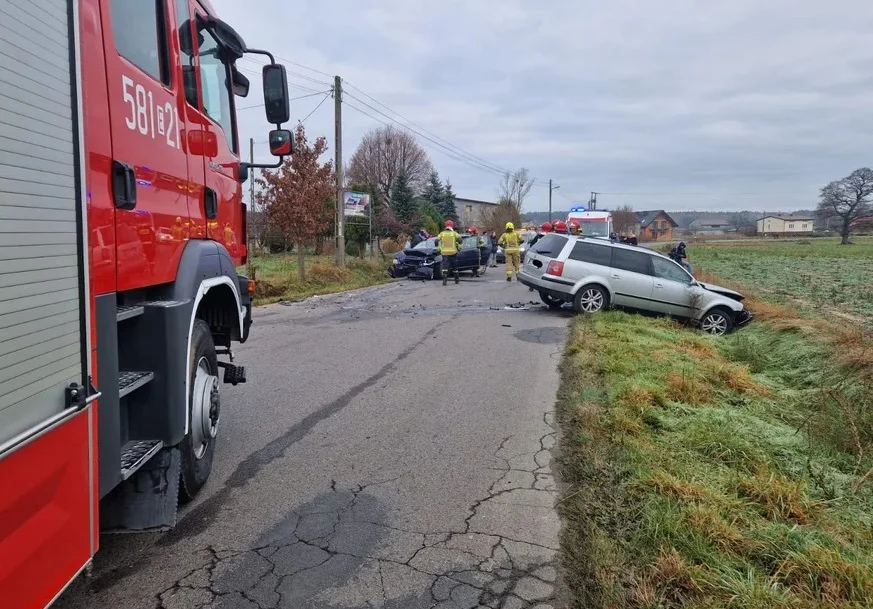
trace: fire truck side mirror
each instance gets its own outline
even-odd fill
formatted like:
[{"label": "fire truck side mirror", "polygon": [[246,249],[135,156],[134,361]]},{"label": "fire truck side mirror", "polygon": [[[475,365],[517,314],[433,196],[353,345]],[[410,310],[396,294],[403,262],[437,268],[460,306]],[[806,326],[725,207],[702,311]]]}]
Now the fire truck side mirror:
[{"label": "fire truck side mirror", "polygon": [[233,61],[242,57],[247,52],[247,47],[242,37],[229,25],[225,22],[213,16],[206,18],[205,28],[214,36],[224,52],[230,55],[229,59]]},{"label": "fire truck side mirror", "polygon": [[293,142],[294,144],[293,134],[288,130],[272,130],[269,134],[269,144],[271,155],[279,157],[293,154]]},{"label": "fire truck side mirror", "polygon": [[271,64],[263,66],[262,75],[266,117],[268,122],[278,126],[290,120],[290,103],[288,91],[287,78],[285,67],[280,64]]}]

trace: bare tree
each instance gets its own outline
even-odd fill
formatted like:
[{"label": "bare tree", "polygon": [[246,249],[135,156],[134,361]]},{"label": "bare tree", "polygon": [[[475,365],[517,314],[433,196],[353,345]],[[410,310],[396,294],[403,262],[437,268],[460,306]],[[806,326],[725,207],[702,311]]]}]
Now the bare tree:
[{"label": "bare tree", "polygon": [[612,211],[613,228],[616,233],[626,233],[631,232],[635,234],[639,232],[638,228],[640,221],[630,205],[625,205]]},{"label": "bare tree", "polygon": [[497,189],[498,200],[512,201],[516,203],[519,213],[523,208],[523,204],[533,185],[534,179],[530,177],[528,169],[521,168],[513,172],[508,172],[503,175]]},{"label": "bare tree", "polygon": [[384,126],[370,131],[365,135],[350,159],[346,174],[347,179],[350,183],[369,184],[385,204],[390,200],[394,182],[401,171],[405,172],[410,184],[416,192],[420,192],[434,168],[426,152],[408,131],[398,129],[392,126]]},{"label": "bare tree", "polygon": [[499,233],[503,232],[506,222],[513,222],[517,228],[521,228],[521,217],[519,205],[516,201],[508,198],[501,198],[496,206],[491,206],[487,209],[482,211],[478,222],[480,227],[484,230],[493,230]]},{"label": "bare tree", "polygon": [[821,189],[820,200],[816,212],[821,219],[840,218],[842,224],[840,232],[842,244],[848,244],[853,221],[866,216],[873,212],[873,169],[864,167],[854,171],[848,176],[839,180],[831,182]]}]

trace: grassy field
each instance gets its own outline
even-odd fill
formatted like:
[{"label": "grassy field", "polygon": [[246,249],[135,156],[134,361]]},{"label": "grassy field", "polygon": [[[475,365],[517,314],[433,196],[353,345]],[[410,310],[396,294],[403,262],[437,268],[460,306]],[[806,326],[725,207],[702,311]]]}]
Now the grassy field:
[{"label": "grassy field", "polygon": [[260,305],[285,300],[300,300],[311,296],[335,293],[390,282],[391,278],[387,274],[387,262],[383,263],[379,260],[363,260],[347,257],[345,268],[336,267],[332,256],[322,256],[306,255],[306,279],[301,282],[298,276],[296,255],[270,255],[255,257],[252,263],[253,269],[252,277],[256,283],[255,304]]},{"label": "grassy field", "polygon": [[840,246],[838,239],[815,239],[786,241],[768,240],[689,246],[689,259],[696,269],[703,269],[725,282],[744,285],[749,291],[771,302],[789,304],[804,312],[834,315],[849,321],[873,327],[873,237],[857,237],[851,246]]},{"label": "grassy field", "polygon": [[810,320],[770,306],[752,326],[721,339],[712,339],[671,322],[617,312],[576,319],[564,359],[558,411],[564,433],[560,463],[565,481],[571,484],[559,504],[567,523],[563,544],[575,608],[604,607],[675,608],[752,608],[873,607],[873,481],[864,477],[873,463],[873,418],[869,376],[873,358],[864,337]]}]

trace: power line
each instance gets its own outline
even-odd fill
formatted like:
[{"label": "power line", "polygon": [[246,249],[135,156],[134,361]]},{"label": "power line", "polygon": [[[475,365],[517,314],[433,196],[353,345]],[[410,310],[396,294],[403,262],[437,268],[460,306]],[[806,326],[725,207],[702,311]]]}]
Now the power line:
[{"label": "power line", "polygon": [[[289,101],[293,101],[330,93],[332,91],[321,91],[295,97],[290,98]],[[245,110],[264,107],[266,105],[263,103],[239,108],[236,110]]]},{"label": "power line", "polygon": [[[313,82],[313,83],[325,85],[330,85],[328,83],[305,74],[303,74],[286,69],[286,73],[307,81]],[[244,57],[243,59],[253,64],[261,66],[268,65],[266,62],[262,62],[252,58]]]},{"label": "power line", "polygon": [[[400,122],[357,97],[349,93],[345,94],[371,110],[383,116],[393,123],[442,149],[446,153],[453,158],[465,163],[470,166],[497,175],[505,175],[506,171],[483,162],[478,162],[462,156],[455,150],[424,134]],[[354,108],[360,112],[361,108]],[[369,118],[375,118],[371,114]],[[380,120],[384,124],[389,125]]]},{"label": "power line", "polygon": [[[405,127],[403,128],[424,138],[427,142],[419,142],[424,145],[443,153],[452,158],[476,169],[482,170],[501,175],[505,175],[494,170],[488,169],[481,166],[473,165],[469,160],[459,156],[444,146],[440,145],[434,148],[435,142]],[[391,124],[380,118],[368,112],[343,99],[344,104],[362,114],[386,126],[392,126]]]},{"label": "power line", "polygon": [[308,115],[298,122],[301,124],[305,123],[305,121],[317,111],[330,96],[331,91],[328,91],[324,97]]},{"label": "power line", "polygon": [[[289,81],[287,86],[292,87],[306,91],[316,94],[320,94],[323,92],[314,88]],[[249,74],[254,75],[260,77],[261,75],[253,70],[245,68],[238,68],[239,70]],[[329,84],[325,83],[320,83],[324,86],[330,86]]]},{"label": "power line", "polygon": [[[504,168],[466,151],[448,141],[414,122],[390,107],[372,97],[361,89],[350,83],[345,83],[350,87],[354,89],[375,103],[401,118],[408,123],[427,133],[443,143],[454,149],[460,154],[464,155],[477,162],[494,168],[505,174],[510,172]],[[361,100],[357,100],[362,103],[367,104]]]}]

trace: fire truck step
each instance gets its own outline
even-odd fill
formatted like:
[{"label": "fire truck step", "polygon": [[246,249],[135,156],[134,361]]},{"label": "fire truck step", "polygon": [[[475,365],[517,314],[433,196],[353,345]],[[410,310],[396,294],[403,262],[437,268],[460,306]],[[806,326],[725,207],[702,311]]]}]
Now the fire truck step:
[{"label": "fire truck step", "polygon": [[223,383],[235,385],[241,383],[246,383],[246,370],[244,366],[238,366],[224,362],[218,362],[219,367],[225,368]]},{"label": "fire truck step", "polygon": [[122,447],[121,458],[121,470],[122,480],[126,480],[138,470],[163,447],[163,442],[159,440],[137,440],[128,442]]},{"label": "fire truck step", "polygon": [[149,371],[121,371],[118,378],[119,398],[124,397],[154,379],[154,373]]},{"label": "fire truck step", "polygon": [[145,309],[142,305],[117,305],[117,321],[119,322],[142,315]]}]

